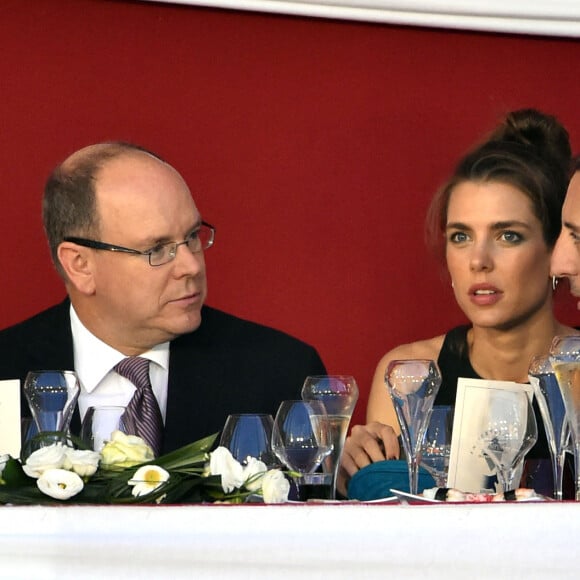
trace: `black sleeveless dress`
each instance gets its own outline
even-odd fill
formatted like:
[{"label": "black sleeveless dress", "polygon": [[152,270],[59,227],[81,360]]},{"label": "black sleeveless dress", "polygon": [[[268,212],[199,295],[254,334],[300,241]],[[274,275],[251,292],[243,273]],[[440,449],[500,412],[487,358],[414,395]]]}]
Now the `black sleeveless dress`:
[{"label": "black sleeveless dress", "polygon": [[[442,384],[435,400],[435,405],[454,405],[457,391],[457,382],[459,377],[481,379],[470,363],[467,340],[467,333],[470,327],[468,324],[454,328],[447,333],[437,360],[443,379]],[[538,428],[538,440],[528,454],[526,458],[535,459],[539,458],[546,459],[550,458],[546,435],[536,399],[534,397],[534,407]]]}]

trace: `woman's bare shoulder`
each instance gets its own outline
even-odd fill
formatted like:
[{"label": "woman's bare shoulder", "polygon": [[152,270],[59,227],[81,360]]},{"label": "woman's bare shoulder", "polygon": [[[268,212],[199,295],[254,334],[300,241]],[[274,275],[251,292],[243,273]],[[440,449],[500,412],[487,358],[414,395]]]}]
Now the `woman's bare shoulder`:
[{"label": "woman's bare shoulder", "polygon": [[380,366],[386,367],[391,360],[403,359],[428,359],[437,360],[445,337],[445,335],[441,335],[431,338],[400,345],[385,354],[380,361]]}]

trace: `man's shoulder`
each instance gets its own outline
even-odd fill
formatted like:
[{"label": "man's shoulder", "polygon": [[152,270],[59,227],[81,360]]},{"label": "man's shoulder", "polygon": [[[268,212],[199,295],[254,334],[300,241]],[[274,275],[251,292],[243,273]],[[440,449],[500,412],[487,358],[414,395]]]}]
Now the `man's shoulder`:
[{"label": "man's shoulder", "polygon": [[26,319],[15,324],[0,330],[0,341],[9,340],[15,337],[40,332],[44,329],[56,333],[60,332],[61,328],[66,327],[70,324],[69,307],[70,304],[68,299],[60,303],[52,306]]},{"label": "man's shoulder", "polygon": [[219,340],[236,342],[243,341],[257,342],[266,341],[271,341],[299,345],[306,347],[311,348],[307,343],[285,332],[270,326],[236,316],[218,309],[208,306],[204,306],[202,312],[202,322],[198,331],[204,336],[215,338],[219,338]]}]

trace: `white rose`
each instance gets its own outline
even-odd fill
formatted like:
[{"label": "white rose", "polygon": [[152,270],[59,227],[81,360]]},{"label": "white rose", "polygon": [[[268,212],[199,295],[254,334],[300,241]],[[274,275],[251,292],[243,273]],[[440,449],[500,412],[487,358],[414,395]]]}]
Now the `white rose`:
[{"label": "white rose", "polygon": [[236,488],[240,488],[244,483],[244,470],[241,464],[234,459],[230,451],[224,447],[219,447],[210,454],[210,475],[220,475],[222,488],[225,493],[230,493]]},{"label": "white rose", "polygon": [[287,501],[290,488],[290,484],[289,482],[281,471],[277,469],[273,469],[268,471],[262,478],[262,491],[264,502],[268,504],[273,503],[283,503]]},{"label": "white rose", "polygon": [[249,456],[247,459],[247,463],[244,468],[243,475],[245,481],[244,486],[248,491],[254,492],[259,490],[262,484],[262,479],[267,470],[267,466],[261,461]]},{"label": "white rose", "polygon": [[65,449],[65,459],[63,464],[63,468],[73,471],[82,477],[90,477],[96,472],[100,458],[100,454],[97,452],[89,450],[78,450],[70,448]]},{"label": "white rose", "polygon": [[111,434],[111,440],[107,442],[101,451],[102,459],[102,466],[107,469],[112,469],[130,467],[150,461],[154,459],[154,454],[151,448],[144,440],[137,436],[131,435],[127,435],[122,432],[117,430]]},{"label": "white rose", "polygon": [[66,448],[60,443],[56,443],[46,447],[42,447],[31,454],[28,458],[23,466],[23,470],[29,477],[38,478],[47,470],[52,469],[59,469],[63,467],[65,459]]},{"label": "white rose", "polygon": [[[133,486],[132,495],[136,497],[150,493],[154,491],[165,482],[169,480],[170,474],[164,469],[155,465],[147,465],[139,468],[128,482],[128,485]],[[159,497],[157,501],[161,501],[162,497]]]},{"label": "white rose", "polygon": [[48,469],[43,472],[41,476],[37,479],[37,485],[41,492],[56,499],[65,500],[79,493],[83,489],[84,485],[80,476],[73,472],[62,469]]}]

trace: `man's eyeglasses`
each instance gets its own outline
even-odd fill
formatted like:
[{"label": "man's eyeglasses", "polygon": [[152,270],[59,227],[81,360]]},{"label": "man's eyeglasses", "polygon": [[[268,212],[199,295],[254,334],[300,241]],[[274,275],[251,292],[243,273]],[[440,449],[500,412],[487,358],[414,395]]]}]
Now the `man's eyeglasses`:
[{"label": "man's eyeglasses", "polygon": [[65,237],[63,241],[74,243],[86,247],[98,250],[127,253],[147,256],[150,265],[154,267],[163,265],[175,259],[179,245],[186,245],[192,253],[196,253],[208,249],[213,245],[215,237],[215,228],[206,222],[202,222],[201,227],[197,230],[193,232],[183,242],[170,242],[158,245],[146,251],[141,251],[99,241],[76,237]]}]

